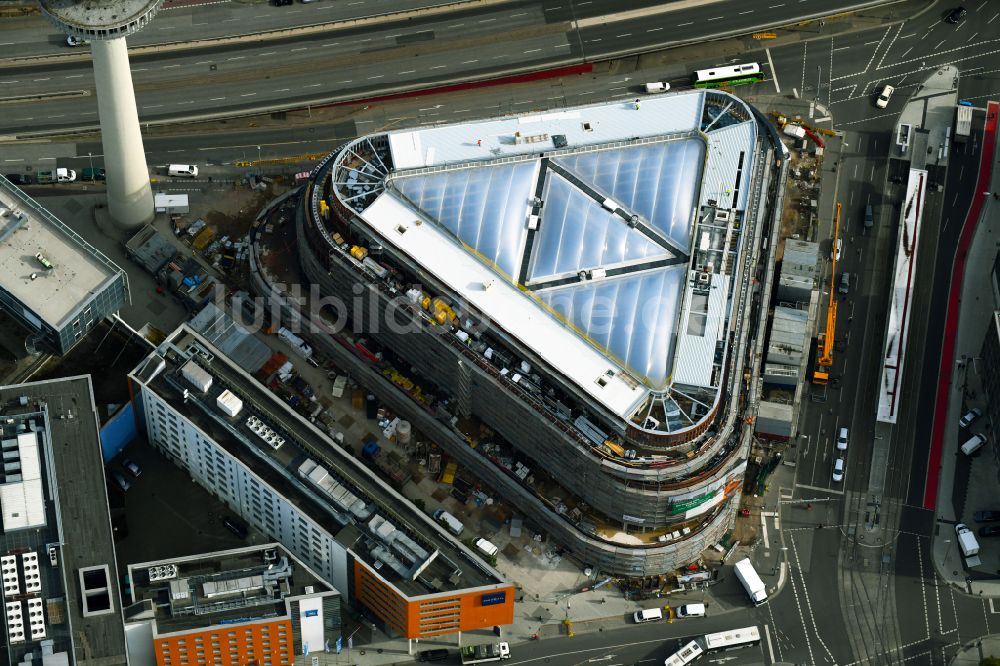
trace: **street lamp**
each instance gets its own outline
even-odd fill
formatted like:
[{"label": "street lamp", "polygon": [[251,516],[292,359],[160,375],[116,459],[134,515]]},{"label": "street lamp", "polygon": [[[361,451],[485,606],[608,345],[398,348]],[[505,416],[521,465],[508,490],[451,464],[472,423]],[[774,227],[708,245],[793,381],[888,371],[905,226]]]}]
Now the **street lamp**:
[{"label": "street lamp", "polygon": [[258,158],[257,162],[258,168],[258,175],[262,175],[261,152],[261,146],[259,145],[257,146],[258,154]]},{"label": "street lamp", "polygon": [[88,151],[88,157],[89,161],[90,169],[91,180],[95,180],[95,174],[93,166],[92,153],[91,151]]}]

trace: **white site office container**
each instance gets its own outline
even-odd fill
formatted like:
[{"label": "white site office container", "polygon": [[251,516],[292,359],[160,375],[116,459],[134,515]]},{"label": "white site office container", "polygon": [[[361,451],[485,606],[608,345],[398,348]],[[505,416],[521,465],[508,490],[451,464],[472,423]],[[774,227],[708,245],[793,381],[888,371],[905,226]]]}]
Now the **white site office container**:
[{"label": "white site office container", "polygon": [[217,397],[217,407],[230,417],[236,417],[242,409],[244,402],[227,389]]},{"label": "white site office container", "polygon": [[193,360],[189,360],[181,369],[182,376],[186,379],[202,393],[207,392],[211,386],[213,381],[212,376],[193,361]]}]

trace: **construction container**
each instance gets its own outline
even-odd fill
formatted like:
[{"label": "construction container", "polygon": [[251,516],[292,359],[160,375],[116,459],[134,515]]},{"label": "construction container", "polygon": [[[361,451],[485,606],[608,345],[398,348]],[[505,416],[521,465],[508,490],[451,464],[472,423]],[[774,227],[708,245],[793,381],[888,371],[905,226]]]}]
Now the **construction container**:
[{"label": "construction container", "polygon": [[368,255],[367,249],[363,247],[355,245],[351,247],[350,254],[359,261],[363,261]]},{"label": "construction container", "polygon": [[213,379],[206,371],[196,364],[193,360],[189,360],[181,369],[182,376],[186,379],[196,388],[202,393],[207,392],[213,383]]},{"label": "construction container", "polygon": [[196,235],[192,242],[192,247],[196,250],[201,251],[206,247],[214,240],[215,236],[214,228],[210,227],[206,227]]},{"label": "construction container", "polygon": [[241,411],[244,403],[228,389],[220,394],[217,399],[217,404],[218,408],[230,417],[236,417]]},{"label": "construction container", "polygon": [[356,410],[362,410],[365,406],[365,398],[364,391],[360,389],[357,389],[352,392],[352,408]]}]

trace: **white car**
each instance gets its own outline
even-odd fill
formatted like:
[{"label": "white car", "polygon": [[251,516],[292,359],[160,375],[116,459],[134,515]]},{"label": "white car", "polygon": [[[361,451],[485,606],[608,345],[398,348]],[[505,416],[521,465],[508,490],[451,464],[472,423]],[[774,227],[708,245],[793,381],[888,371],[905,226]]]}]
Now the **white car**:
[{"label": "white car", "polygon": [[842,248],[843,242],[841,238],[837,238],[832,250],[831,255],[833,255],[837,261],[840,261],[841,257]]},{"label": "white car", "polygon": [[73,35],[68,35],[66,39],[67,46],[76,47],[91,43],[88,40],[77,37]]},{"label": "white car", "polygon": [[842,482],[844,477],[845,471],[845,462],[844,458],[837,458],[834,465],[832,477],[834,482]]},{"label": "white car", "polygon": [[894,87],[887,84],[883,88],[876,101],[876,106],[883,109],[886,108],[894,91]]},{"label": "white car", "polygon": [[983,414],[980,408],[973,408],[962,417],[959,422],[960,428],[967,428]]},{"label": "white car", "polygon": [[840,428],[836,444],[836,448],[841,451],[846,451],[848,447],[848,428],[843,427]]}]

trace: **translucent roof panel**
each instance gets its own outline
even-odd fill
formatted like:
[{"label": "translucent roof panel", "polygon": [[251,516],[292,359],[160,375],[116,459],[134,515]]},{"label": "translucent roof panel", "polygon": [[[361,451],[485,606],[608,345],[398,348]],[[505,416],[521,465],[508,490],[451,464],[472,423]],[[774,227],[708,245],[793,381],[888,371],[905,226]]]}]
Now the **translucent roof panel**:
[{"label": "translucent roof panel", "polygon": [[575,273],[579,270],[650,257],[669,257],[664,248],[650,240],[639,231],[629,228],[623,218],[609,211],[557,173],[549,172],[544,190],[539,231],[532,248],[532,264],[529,279],[534,280],[565,273]]},{"label": "translucent roof panel", "polygon": [[534,191],[538,161],[451,170],[393,179],[395,189],[426,214],[429,220],[438,224],[474,250],[508,277],[516,279],[523,254],[530,199]]},{"label": "translucent roof panel", "polygon": [[662,388],[666,386],[682,286],[686,271],[682,265],[595,282],[579,283],[573,286],[535,292],[539,298],[603,351],[623,364],[653,387]]},{"label": "translucent roof panel", "polygon": [[643,216],[652,226],[684,248],[688,248],[691,220],[703,169],[705,150],[704,142],[696,138],[686,139],[593,152],[557,158],[560,164],[607,194],[628,211]]}]

